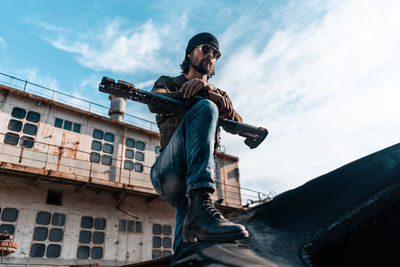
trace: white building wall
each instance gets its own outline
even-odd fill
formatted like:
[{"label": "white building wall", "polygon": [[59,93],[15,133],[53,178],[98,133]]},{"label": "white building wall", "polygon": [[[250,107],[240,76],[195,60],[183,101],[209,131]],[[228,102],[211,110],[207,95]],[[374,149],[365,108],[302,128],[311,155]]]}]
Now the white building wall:
[{"label": "white building wall", "polygon": [[[17,208],[19,213],[15,227],[15,241],[19,246],[17,252],[7,257],[3,258],[3,262],[74,264],[100,263],[106,265],[120,265],[152,259],[152,252],[153,224],[166,224],[174,228],[174,210],[165,202],[158,198],[146,204],[146,198],[130,195],[122,202],[121,209],[137,214],[138,220],[116,209],[118,200],[113,192],[101,190],[85,189],[80,192],[76,192],[77,186],[41,181],[36,186],[30,178],[19,178],[0,174],[0,208]],[[61,254],[58,259],[36,258],[29,257],[32,243],[37,213],[41,211],[65,214],[64,234],[61,247]],[[80,227],[82,216],[105,218],[106,222],[104,250],[103,258],[99,260],[77,260],[77,252],[79,240]],[[120,232],[118,226],[121,219],[138,221],[142,222],[142,233],[136,233]],[[48,190],[52,190],[62,192],[62,206],[46,204]]]}]

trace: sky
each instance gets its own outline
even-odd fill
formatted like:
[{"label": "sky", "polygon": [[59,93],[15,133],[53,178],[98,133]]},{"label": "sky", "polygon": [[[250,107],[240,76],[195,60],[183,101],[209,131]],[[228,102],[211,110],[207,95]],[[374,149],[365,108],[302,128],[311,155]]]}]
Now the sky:
[{"label": "sky", "polygon": [[[105,76],[134,83],[138,88],[150,90],[155,80],[162,75],[176,76],[180,74],[179,64],[183,61],[185,48],[189,39],[198,32],[212,32],[219,40],[222,56],[216,63],[216,74],[209,82],[228,93],[236,110],[246,123],[267,128],[270,134],[260,146],[252,150],[243,144],[243,138],[225,133],[221,137],[225,152],[239,157],[240,179],[242,187],[255,189],[265,193],[272,191],[279,194],[364,156],[398,143],[400,139],[400,33],[400,0],[348,0],[336,1],[318,0],[296,1],[269,0],[173,1],[130,1],[126,0],[88,1],[0,0],[0,72],[98,103],[109,106],[107,95],[98,92],[99,81]],[[154,117],[143,104],[129,102],[126,112],[154,122]]]}]

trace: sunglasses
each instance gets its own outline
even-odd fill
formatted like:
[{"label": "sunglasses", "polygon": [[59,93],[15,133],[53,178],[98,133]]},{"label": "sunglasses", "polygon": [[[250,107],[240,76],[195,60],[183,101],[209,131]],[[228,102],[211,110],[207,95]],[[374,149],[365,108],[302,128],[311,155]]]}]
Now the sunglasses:
[{"label": "sunglasses", "polygon": [[202,44],[202,45],[197,46],[202,52],[205,56],[206,55],[211,51],[214,58],[219,59],[221,55],[221,53],[217,50],[210,46],[206,44]]}]

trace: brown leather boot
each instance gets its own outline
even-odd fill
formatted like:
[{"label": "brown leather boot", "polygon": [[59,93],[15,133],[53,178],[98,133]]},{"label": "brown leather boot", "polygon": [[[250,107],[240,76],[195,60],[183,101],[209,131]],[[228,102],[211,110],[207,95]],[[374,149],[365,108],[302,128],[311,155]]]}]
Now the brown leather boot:
[{"label": "brown leather boot", "polygon": [[196,242],[197,240],[204,241],[216,241],[227,242],[247,238],[249,235],[247,231],[243,225],[233,223],[225,219],[214,206],[210,197],[210,193],[205,190],[200,190],[196,189],[191,191],[188,198],[188,209],[183,228],[183,238],[184,242]]}]

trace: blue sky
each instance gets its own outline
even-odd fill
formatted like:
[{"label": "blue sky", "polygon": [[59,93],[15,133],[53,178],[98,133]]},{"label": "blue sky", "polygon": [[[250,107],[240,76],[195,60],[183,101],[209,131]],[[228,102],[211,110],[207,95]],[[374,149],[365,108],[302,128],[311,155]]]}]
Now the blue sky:
[{"label": "blue sky", "polygon": [[[238,136],[222,135],[226,152],[240,157],[241,185],[265,192],[274,191],[278,193],[302,184],[308,180],[368,154],[399,142],[400,136],[399,112],[400,56],[400,20],[397,13],[400,8],[400,1],[365,1],[361,0],[333,1],[313,0],[301,1],[120,1],[23,1],[0,0],[0,71],[48,87],[108,106],[108,98],[96,88],[102,76],[129,81],[144,89],[150,89],[154,81],[161,75],[178,75],[188,38],[199,32],[210,31],[219,38],[222,55],[216,66],[217,75],[209,81],[229,93],[236,109],[247,123],[267,127],[271,134],[260,147],[250,151]],[[155,119],[142,104],[129,103],[127,112],[151,120]]]}]

